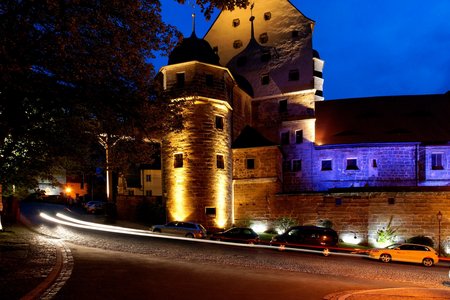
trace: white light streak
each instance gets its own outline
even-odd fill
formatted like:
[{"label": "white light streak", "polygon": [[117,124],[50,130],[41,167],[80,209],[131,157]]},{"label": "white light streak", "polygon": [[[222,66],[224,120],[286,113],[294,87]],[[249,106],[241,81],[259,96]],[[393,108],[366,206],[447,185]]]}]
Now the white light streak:
[{"label": "white light streak", "polygon": [[[323,249],[314,250],[297,248],[284,247],[275,247],[270,245],[258,244],[260,245],[250,244],[239,244],[235,243],[202,239],[197,239],[182,237],[172,236],[156,233],[149,231],[110,225],[101,224],[79,220],[65,215],[61,213],[57,213],[55,218],[46,213],[42,212],[38,215],[46,220],[58,224],[78,228],[97,231],[116,233],[139,236],[187,241],[201,243],[217,244],[230,245],[238,247],[255,248],[262,248],[276,250],[281,248],[286,251],[304,252],[322,254],[325,254]],[[333,252],[334,248],[330,248],[329,254],[334,255],[358,257],[368,257],[365,255],[351,253]]]}]

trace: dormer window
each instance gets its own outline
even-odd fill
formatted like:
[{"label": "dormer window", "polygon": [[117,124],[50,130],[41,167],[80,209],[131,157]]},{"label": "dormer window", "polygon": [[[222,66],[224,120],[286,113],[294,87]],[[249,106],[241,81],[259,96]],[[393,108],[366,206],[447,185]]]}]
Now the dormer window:
[{"label": "dormer window", "polygon": [[234,19],[232,23],[233,25],[233,27],[238,27],[240,24],[240,19],[236,18],[238,19]]},{"label": "dormer window", "polygon": [[292,69],[294,70],[290,70],[289,73],[288,80],[291,81],[298,81],[299,79],[299,70],[297,69]]},{"label": "dormer window", "polygon": [[261,44],[263,44],[267,43],[269,39],[268,36],[268,34],[266,33],[262,33],[261,35],[260,33],[259,40]]},{"label": "dormer window", "polygon": [[233,43],[233,48],[237,49],[242,47],[243,45],[242,41],[240,40],[235,40]]},{"label": "dormer window", "polygon": [[267,21],[271,19],[271,12],[265,12],[264,15],[264,20]]},{"label": "dormer window", "polygon": [[270,79],[269,74],[265,74],[261,75],[261,84],[264,85],[268,85],[270,81]]},{"label": "dormer window", "polygon": [[299,31],[298,30],[294,30],[293,32],[292,30],[292,38],[298,38],[299,36]]},{"label": "dormer window", "polygon": [[279,101],[279,113],[283,113],[287,112],[287,104],[288,104],[287,100],[283,100]]},{"label": "dormer window", "polygon": [[270,61],[271,57],[271,55],[270,51],[264,50],[262,53],[261,58],[261,62],[266,62]]}]

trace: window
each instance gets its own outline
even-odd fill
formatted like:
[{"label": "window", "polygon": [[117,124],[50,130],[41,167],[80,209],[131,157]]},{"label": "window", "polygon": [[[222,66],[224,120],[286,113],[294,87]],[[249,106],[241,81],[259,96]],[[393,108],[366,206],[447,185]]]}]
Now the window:
[{"label": "window", "polygon": [[295,142],[296,144],[300,144],[303,143],[303,130],[298,130],[296,131],[295,132]]},{"label": "window", "polygon": [[342,198],[335,198],[335,205],[337,206],[341,206],[342,204]]},{"label": "window", "polygon": [[238,19],[234,19],[232,23],[233,25],[233,27],[238,27],[240,24],[240,19],[236,18]]},{"label": "window", "polygon": [[183,154],[179,153],[180,154],[175,154],[174,157],[174,168],[182,168],[183,166]]},{"label": "window", "polygon": [[213,86],[214,84],[214,78],[212,74],[206,74],[205,77],[205,84],[208,86]]},{"label": "window", "polygon": [[299,35],[299,31],[298,30],[294,30],[293,32],[292,30],[292,38],[297,38]]},{"label": "window", "polygon": [[128,190],[128,195],[130,196],[134,196],[134,190],[130,190],[132,189]]},{"label": "window", "polygon": [[205,214],[209,216],[215,216],[216,214],[216,207],[205,207]]},{"label": "window", "polygon": [[220,116],[216,116],[215,119],[215,125],[216,129],[223,130],[224,126],[224,118]]},{"label": "window", "polygon": [[286,132],[282,132],[281,134],[280,141],[282,145],[286,145],[290,143],[290,136],[289,138],[290,132],[288,131]]},{"label": "window", "polygon": [[377,161],[378,160],[374,159],[372,161],[372,166],[373,168],[377,168]]},{"label": "window", "polygon": [[269,75],[268,74],[265,74],[261,75],[261,84],[264,85],[268,85],[270,81]]},{"label": "window", "polygon": [[282,167],[284,172],[291,172],[291,161],[289,160],[284,160],[283,163]]},{"label": "window", "polygon": [[177,87],[180,88],[184,87],[185,83],[185,73],[183,72],[181,73],[177,73],[176,76],[177,83]]},{"label": "window", "polygon": [[146,196],[147,196],[151,197],[152,195],[152,190],[146,190]]},{"label": "window", "polygon": [[299,79],[299,70],[297,69],[293,69],[295,70],[290,70],[289,73],[288,80],[291,81],[298,81]]},{"label": "window", "polygon": [[271,12],[265,12],[264,15],[264,20],[267,21],[271,19]]},{"label": "window", "polygon": [[332,160],[322,160],[321,165],[322,163],[321,170],[324,171],[332,170]]},{"label": "window", "polygon": [[294,159],[292,164],[292,168],[293,172],[296,172],[301,171],[302,165],[302,161],[298,159]]},{"label": "window", "polygon": [[443,154],[441,153],[432,153],[431,156],[432,170],[442,170],[444,169],[442,160]]},{"label": "window", "polygon": [[271,57],[271,54],[269,50],[263,50],[260,58],[261,60],[261,62],[266,62],[270,61]]},{"label": "window", "polygon": [[246,159],[246,168],[249,169],[254,169],[255,167],[255,160],[253,159]]},{"label": "window", "polygon": [[236,50],[237,49],[243,46],[243,44],[241,40],[236,40],[233,42],[233,46]]},{"label": "window", "polygon": [[263,44],[267,43],[269,39],[268,36],[268,34],[266,33],[262,33],[261,35],[260,33],[259,40],[261,44]]},{"label": "window", "polygon": [[152,180],[152,176],[150,175],[146,175],[146,182],[151,182]]},{"label": "window", "polygon": [[347,163],[346,170],[359,170],[359,169],[357,165],[357,159],[351,158],[352,159],[347,159]]},{"label": "window", "polygon": [[280,113],[284,113],[287,112],[287,100],[282,100],[280,101],[279,102],[279,111]]},{"label": "window", "polygon": [[224,156],[222,155],[216,155],[216,164],[217,168],[222,169],[224,169]]}]

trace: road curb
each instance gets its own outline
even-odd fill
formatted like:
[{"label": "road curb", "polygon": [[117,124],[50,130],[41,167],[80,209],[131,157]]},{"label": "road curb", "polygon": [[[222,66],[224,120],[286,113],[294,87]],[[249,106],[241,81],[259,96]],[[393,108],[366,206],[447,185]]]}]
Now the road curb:
[{"label": "road curb", "polygon": [[[46,299],[52,299],[70,277],[73,267],[73,258],[70,249],[61,241],[55,241],[56,249],[56,261],[54,266],[48,276],[35,288],[20,299],[23,300]],[[29,229],[33,231],[30,221],[24,216],[21,213],[19,217],[19,222],[21,223]]]}]

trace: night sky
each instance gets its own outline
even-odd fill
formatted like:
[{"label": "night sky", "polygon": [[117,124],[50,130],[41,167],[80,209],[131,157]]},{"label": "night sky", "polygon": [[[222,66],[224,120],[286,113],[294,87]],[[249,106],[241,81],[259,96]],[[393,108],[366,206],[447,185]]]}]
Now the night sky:
[{"label": "night sky", "polygon": [[[289,1],[306,16],[316,22],[313,40],[314,48],[319,51],[321,58],[325,61],[324,76],[324,99],[334,99],[394,95],[433,94],[450,91],[450,0],[433,0],[429,1],[417,0],[400,1],[386,0],[369,1],[353,0],[293,0]],[[186,36],[190,36],[192,29],[192,6],[178,4],[173,0],[162,0],[162,12],[164,21],[175,26]],[[196,11],[196,35],[202,38],[211,25],[218,13],[213,16],[210,21],[206,21],[197,8]],[[167,63],[167,57],[162,57],[154,61],[156,70]]]}]

